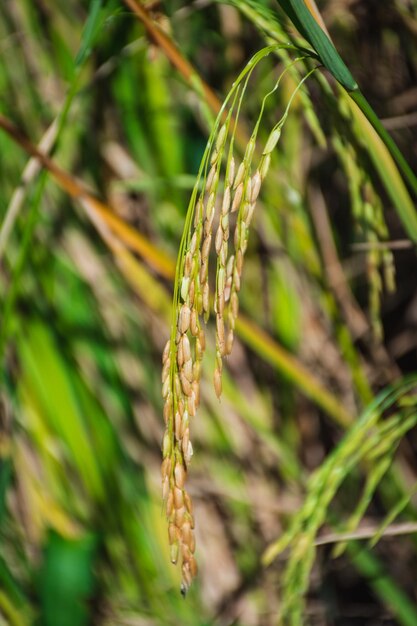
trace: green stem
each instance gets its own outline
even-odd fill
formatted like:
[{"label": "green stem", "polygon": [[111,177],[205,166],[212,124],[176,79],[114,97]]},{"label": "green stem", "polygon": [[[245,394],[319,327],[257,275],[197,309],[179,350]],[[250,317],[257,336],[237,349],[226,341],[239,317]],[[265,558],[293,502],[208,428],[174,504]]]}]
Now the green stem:
[{"label": "green stem", "polygon": [[271,339],[268,335],[259,329],[254,327],[250,321],[240,315],[236,322],[236,330],[243,341],[259,355],[275,367],[295,385],[329,415],[333,418],[335,422],[344,428],[348,428],[352,423],[354,418],[336,398],[300,363],[292,356]]},{"label": "green stem", "polygon": [[378,560],[368,551],[356,543],[348,543],[348,552],[353,563],[361,574],[367,579],[380,599],[383,604],[389,608],[395,617],[402,626],[417,626],[417,615],[415,606],[400,588],[398,588],[393,580],[386,571],[385,572]]}]

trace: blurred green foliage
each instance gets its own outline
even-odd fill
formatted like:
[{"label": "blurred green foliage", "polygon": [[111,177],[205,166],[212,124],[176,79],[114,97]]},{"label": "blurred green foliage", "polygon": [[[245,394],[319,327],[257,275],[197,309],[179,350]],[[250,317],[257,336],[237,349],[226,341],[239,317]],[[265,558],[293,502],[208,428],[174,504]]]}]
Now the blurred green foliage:
[{"label": "blurred green foliage", "polygon": [[[199,579],[184,602],[179,593],[179,573],[169,562],[166,528],[160,497],[160,446],[163,428],[159,357],[167,337],[172,285],[140,257],[126,252],[125,242],[109,237],[109,225],[72,199],[34,162],[26,169],[29,157],[6,133],[0,132],[0,350],[2,355],[0,425],[0,625],[141,625],[276,624],[281,606],[297,597],[295,619],[314,624],[382,623],[417,624],[415,573],[417,553],[413,534],[369,546],[349,541],[346,551],[334,561],[325,549],[313,547],[318,532],[350,530],[359,502],[361,520],[376,531],[385,520],[412,523],[416,520],[414,404],[382,407],[374,430],[359,430],[368,404],[382,389],[402,388],[403,375],[416,370],[416,342],[413,327],[416,259],[408,238],[414,227],[415,207],[395,165],[364,119],[328,79],[316,71],[295,100],[263,190],[249,246],[243,286],[240,337],[228,362],[221,404],[212,390],[209,361],[214,359],[214,333],[209,329],[208,363],[202,385],[203,404],[193,425],[195,454],[188,484],[196,506]],[[199,91],[182,77],[123,2],[14,0],[0,6],[0,111],[64,168],[112,205],[115,214],[174,262],[190,194],[213,118]],[[410,164],[415,158],[414,85],[417,72],[415,3],[390,0],[383,11],[376,3],[319,3],[336,45],[377,113],[399,125],[394,136]],[[300,43],[299,36],[276,10],[276,2],[170,2],[148,3],[152,16],[222,100],[251,54],[272,41]],[[295,57],[290,49],[264,59],[254,73],[243,104],[240,143],[258,116],[261,99]],[[292,64],[275,96],[268,100],[260,133],[260,146],[283,113],[290,95],[310,65]],[[306,517],[313,522],[293,538],[293,551],[267,569],[260,558],[269,544]],[[384,467],[359,452],[373,436]],[[305,532],[309,562],[296,562]],[[320,491],[316,484],[332,464],[333,472]],[[390,239],[400,239],[405,246],[392,254]],[[396,263],[397,292],[389,292]],[[306,606],[299,596],[311,583]],[[348,466],[344,454],[350,444],[354,449]],[[343,473],[344,488],[332,490]],[[307,516],[309,506],[316,509],[317,518]]]}]

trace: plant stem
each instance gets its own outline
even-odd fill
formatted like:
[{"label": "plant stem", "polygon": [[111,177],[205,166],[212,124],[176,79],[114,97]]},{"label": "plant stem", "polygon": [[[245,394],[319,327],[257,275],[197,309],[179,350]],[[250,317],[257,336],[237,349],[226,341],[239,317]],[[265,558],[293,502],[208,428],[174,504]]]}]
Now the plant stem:
[{"label": "plant stem", "polygon": [[410,187],[417,197],[417,177],[412,170],[400,150],[391,136],[385,128],[373,109],[362,93],[363,92],[359,91],[347,91],[352,100],[354,101],[372,125],[388,149],[390,153],[397,163],[400,168]]}]

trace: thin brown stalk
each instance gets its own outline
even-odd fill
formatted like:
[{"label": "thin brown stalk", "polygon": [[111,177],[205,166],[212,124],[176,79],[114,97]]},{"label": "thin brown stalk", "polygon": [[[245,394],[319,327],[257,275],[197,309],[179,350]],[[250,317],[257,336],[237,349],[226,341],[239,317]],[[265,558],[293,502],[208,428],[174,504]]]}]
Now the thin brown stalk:
[{"label": "thin brown stalk", "polygon": [[[310,189],[310,208],[315,230],[323,261],[328,284],[333,293],[343,315],[344,320],[354,338],[369,336],[371,328],[368,321],[356,301],[348,283],[338,255],[326,206],[322,193],[317,189]],[[395,378],[399,375],[399,371],[382,345],[373,345],[370,341],[369,346],[375,363],[384,373],[388,380]]]},{"label": "thin brown stalk", "polygon": [[402,239],[400,240],[385,241],[363,242],[359,242],[351,244],[351,249],[356,252],[368,252],[373,249],[384,250],[404,250],[413,248],[417,247],[415,243],[408,239]]},{"label": "thin brown stalk", "polygon": [[340,262],[333,236],[330,222],[324,199],[322,193],[316,188],[310,188],[310,209],[329,285],[335,296],[354,337],[359,337],[369,333],[369,324],[353,297]]},{"label": "thin brown stalk", "polygon": [[157,46],[163,50],[165,54],[172,64],[186,80],[190,85],[195,86],[196,78],[203,93],[205,100],[215,114],[219,112],[221,105],[220,101],[207,83],[199,77],[198,73],[192,65],[182,54],[169,37],[155,22],[150,16],[148,12],[139,0],[124,0],[125,4],[130,8],[141,21],[145,27],[148,33]]},{"label": "thin brown stalk", "polygon": [[[171,63],[179,72],[190,86],[197,91],[200,91],[211,111],[217,116],[222,106],[221,102],[209,85],[203,80],[196,69],[184,56],[172,40],[159,26],[151,17],[148,11],[139,0],[123,0],[145,27],[149,35],[156,45],[160,48]],[[236,140],[237,144],[243,152],[249,138],[241,124],[237,126],[236,133]],[[225,111],[222,121],[225,121],[227,113]]]},{"label": "thin brown stalk", "polygon": [[[361,528],[353,532],[331,533],[326,534],[316,539],[314,543],[315,546],[321,546],[330,544],[341,543],[348,541],[371,539],[378,533],[379,527],[376,525]],[[409,522],[407,523],[400,523],[391,525],[385,529],[381,536],[383,538],[405,535],[417,533],[417,522]]]},{"label": "thin brown stalk", "polygon": [[[38,159],[31,157],[23,170],[21,178],[21,182],[14,192],[12,197],[6,210],[5,217],[2,223],[0,231],[0,262],[7,244],[7,243],[24,201],[26,194],[26,190],[31,181],[35,178],[41,169],[41,165]],[[55,141],[58,126],[56,118],[46,131],[39,144],[39,149],[45,153],[49,153]]]},{"label": "thin brown stalk", "polygon": [[89,209],[93,212],[121,239],[133,250],[146,260],[153,269],[166,278],[173,278],[172,260],[161,251],[156,249],[146,238],[123,221],[107,206],[91,194],[81,182],[59,167],[54,161],[38,148],[8,119],[0,114],[0,127],[31,156],[37,159],[42,165],[54,178],[61,188],[67,192],[72,198],[88,202]]}]

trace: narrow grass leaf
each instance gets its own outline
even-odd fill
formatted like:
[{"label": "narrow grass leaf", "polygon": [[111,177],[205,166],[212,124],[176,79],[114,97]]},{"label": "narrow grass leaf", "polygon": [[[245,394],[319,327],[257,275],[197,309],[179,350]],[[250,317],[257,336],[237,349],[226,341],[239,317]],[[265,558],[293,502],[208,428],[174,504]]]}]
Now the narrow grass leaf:
[{"label": "narrow grass leaf", "polygon": [[[45,554],[45,558],[39,574],[39,585],[41,608],[41,621],[46,626],[56,626],[58,620],[60,626],[86,626],[90,623],[92,606],[89,602],[94,586],[93,564],[97,541],[91,536],[86,536],[78,540],[68,540],[54,532],[49,533]],[[57,572],[61,573],[57,577]]]},{"label": "narrow grass leaf", "polygon": [[343,61],[329,38],[318,24],[305,4],[303,0],[277,0],[285,12],[295,25],[300,32],[312,46],[322,63],[331,73],[337,81],[341,84],[349,91],[353,91],[358,88],[357,84],[347,67]]},{"label": "narrow grass leaf", "polygon": [[92,0],[90,5],[89,12],[82,35],[80,47],[79,51],[75,59],[75,65],[78,66],[82,65],[90,53],[94,37],[98,30],[100,25],[100,15],[103,2],[100,0]]},{"label": "narrow grass leaf", "polygon": [[417,626],[417,614],[415,605],[395,583],[392,577],[383,568],[377,559],[368,551],[356,543],[349,543],[347,550],[351,557],[352,561],[357,568],[368,581],[370,585],[375,591],[384,605],[388,607],[402,626]]}]

